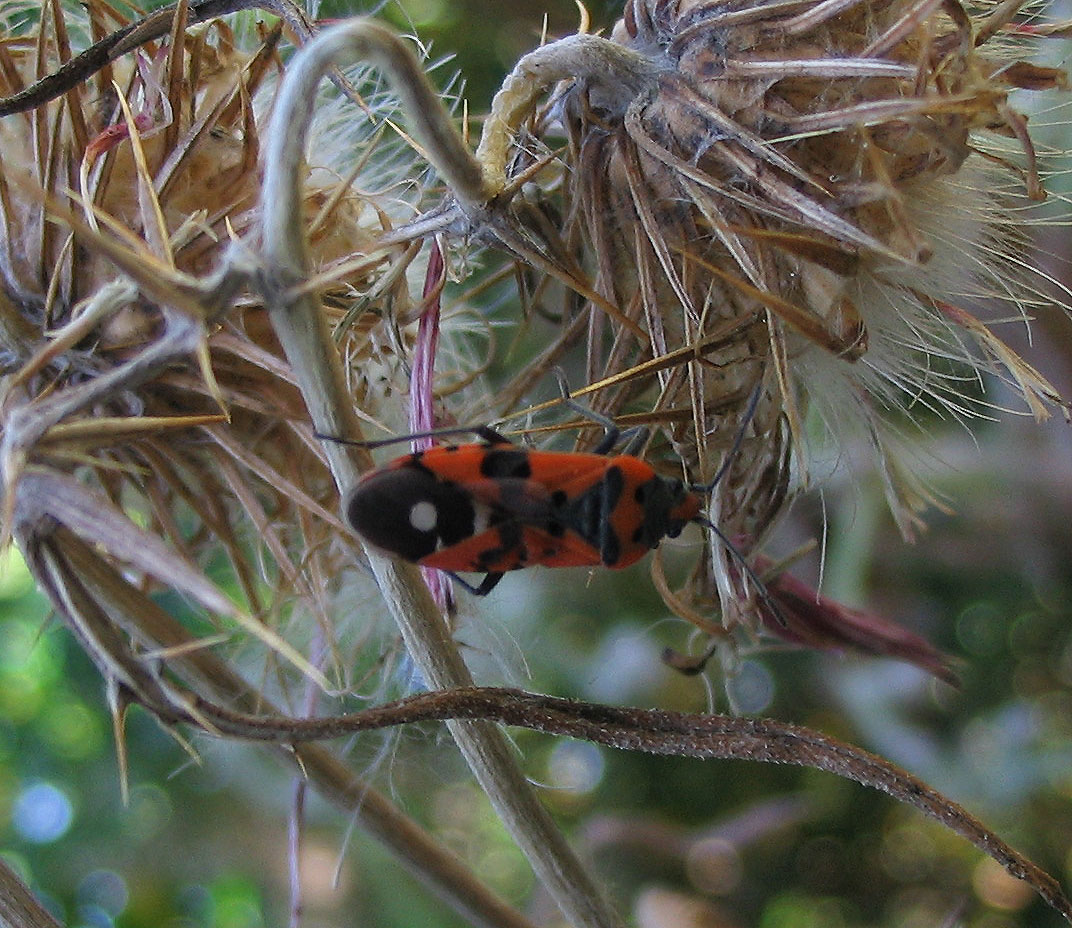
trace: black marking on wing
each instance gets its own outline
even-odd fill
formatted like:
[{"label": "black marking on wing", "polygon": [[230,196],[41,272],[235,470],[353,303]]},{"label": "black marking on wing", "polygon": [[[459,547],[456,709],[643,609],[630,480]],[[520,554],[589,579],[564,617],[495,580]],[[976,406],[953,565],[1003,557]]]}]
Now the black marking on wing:
[{"label": "black marking on wing", "polygon": [[517,565],[516,570],[525,566],[528,560],[528,551],[523,541],[522,524],[516,520],[506,517],[495,525],[499,539],[499,544],[495,547],[483,550],[474,566],[474,570],[488,570],[491,565],[495,564],[508,554],[516,555]]},{"label": "black marking on wing", "polygon": [[602,563],[612,567],[621,556],[621,543],[610,521],[610,516],[621,497],[624,487],[624,475],[619,467],[612,465],[606,468],[600,480],[572,500],[556,493],[552,498],[553,527],[559,525],[578,534],[586,543],[599,551]]},{"label": "black marking on wing", "polygon": [[524,451],[515,449],[511,447],[501,449],[494,447],[487,451],[483,458],[480,471],[482,476],[493,479],[513,478],[524,479],[531,477],[531,468],[528,454]]}]

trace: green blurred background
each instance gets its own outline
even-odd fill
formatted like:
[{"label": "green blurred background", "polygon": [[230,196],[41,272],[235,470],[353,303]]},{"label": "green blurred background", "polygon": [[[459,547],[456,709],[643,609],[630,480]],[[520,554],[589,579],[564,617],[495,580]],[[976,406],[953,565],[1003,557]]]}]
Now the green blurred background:
[{"label": "green blurred background", "polygon": [[[821,533],[824,507],[831,539],[823,591],[897,620],[958,657],[962,688],[954,690],[901,663],[857,657],[778,651],[745,658],[730,685],[743,709],[815,727],[882,754],[949,794],[1069,886],[1072,881],[1072,440],[1068,426],[1007,416],[967,432],[956,424],[935,427],[927,453],[948,465],[937,481],[956,513],[931,515],[931,530],[913,548],[897,536],[873,476],[836,473],[795,509],[785,534],[791,540]],[[919,927],[959,923],[975,928],[1025,928],[1060,924],[1058,918],[961,839],[883,796],[814,770],[636,756],[518,731],[514,735],[525,769],[596,871],[640,923],[770,928]],[[199,740],[200,765],[139,710],[129,715],[130,802],[122,805],[110,721],[99,676],[65,630],[52,622],[16,555],[7,556],[0,577],[0,849],[69,926],[250,928],[287,923],[288,821],[295,787],[290,774],[255,748]],[[559,580],[540,570],[511,576],[458,632],[486,679],[508,679],[540,692],[697,711],[709,705],[704,679],[672,673],[658,659],[664,645],[689,646],[681,623],[670,623],[642,567],[578,578],[565,605]],[[459,853],[504,896],[550,924],[556,918],[438,726],[419,731],[366,736],[350,747],[373,781]],[[302,866],[306,925],[359,925],[371,928],[462,925],[376,845],[311,796]],[[470,112],[482,113],[508,64],[539,41],[545,12],[552,36],[572,30],[579,14],[569,0],[500,4],[484,0],[408,0],[383,12],[399,26],[416,28],[435,54],[454,54],[469,83]],[[1055,319],[1039,327],[1027,356],[1071,396],[1069,331]],[[611,22],[616,3],[589,5],[596,24]],[[1044,248],[1066,256],[1067,238],[1059,229]],[[355,6],[324,3],[322,17],[341,16]],[[688,898],[695,921],[671,913]],[[716,680],[710,705],[726,708]]]}]

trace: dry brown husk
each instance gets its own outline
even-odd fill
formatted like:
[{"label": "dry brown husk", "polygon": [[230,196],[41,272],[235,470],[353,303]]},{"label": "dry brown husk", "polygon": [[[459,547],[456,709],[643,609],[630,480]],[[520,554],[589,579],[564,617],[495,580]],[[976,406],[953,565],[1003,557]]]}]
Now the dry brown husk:
[{"label": "dry brown husk", "polygon": [[[583,352],[586,380],[601,387],[587,398],[601,412],[647,418],[669,439],[669,448],[649,444],[649,455],[681,461],[693,481],[711,480],[735,447],[728,471],[712,495],[711,518],[746,551],[765,540],[793,494],[806,483],[815,433],[840,457],[869,446],[904,536],[915,537],[927,508],[943,507],[918,473],[916,420],[993,414],[971,382],[985,374],[1005,381],[1039,420],[1064,403],[1044,377],[1003,343],[991,320],[1027,322],[1037,309],[1061,312],[1062,292],[1022,259],[1030,250],[1021,221],[1043,197],[1036,153],[1014,90],[1053,91],[1066,87],[1064,72],[1024,61],[1020,35],[1044,28],[1026,5],[899,2],[708,3],[695,0],[629,0],[608,42],[585,36],[546,47],[521,62],[501,94],[481,147],[502,186],[531,170],[562,220],[544,236],[561,277],[580,274],[601,299],[588,302],[540,359],[544,365]],[[732,624],[748,598],[719,543],[680,595],[715,608]],[[565,136],[566,153],[541,172],[536,168]],[[503,394],[529,387],[534,373],[523,370]]]}]

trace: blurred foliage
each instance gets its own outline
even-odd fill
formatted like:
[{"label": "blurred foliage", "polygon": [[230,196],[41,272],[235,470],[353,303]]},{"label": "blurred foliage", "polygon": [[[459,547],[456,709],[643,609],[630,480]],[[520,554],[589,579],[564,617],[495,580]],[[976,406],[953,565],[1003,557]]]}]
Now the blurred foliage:
[{"label": "blurred foliage", "polygon": [[[1072,454],[1067,427],[1004,421],[978,430],[975,440],[955,424],[937,432],[929,453],[947,465],[938,484],[958,512],[933,515],[931,532],[914,547],[903,545],[885,511],[880,489],[843,472],[823,482],[823,495],[800,502],[785,537],[829,536],[823,589],[920,631],[961,660],[959,691],[934,682],[915,669],[888,661],[777,651],[745,655],[730,686],[744,708],[821,729],[888,757],[952,796],[1065,883],[1072,883]],[[0,582],[0,849],[69,926],[252,928],[286,923],[288,889],[288,823],[295,787],[290,776],[255,748],[200,741],[196,764],[179,743],[136,709],[128,719],[130,802],[123,806],[110,719],[99,676],[66,631],[51,623],[17,556],[7,556]],[[669,918],[683,898],[703,899],[704,925],[810,928],[936,926],[958,916],[970,928],[1032,928],[1059,924],[1058,917],[959,838],[881,795],[814,771],[736,763],[684,761],[618,753],[521,731],[514,738],[532,780],[546,785],[544,798],[605,879],[640,919]],[[687,710],[726,709],[720,681],[674,673],[658,660],[663,646],[689,649],[689,631],[667,618],[642,564],[626,572],[575,576],[566,597],[559,577],[537,570],[508,577],[487,603],[467,603],[458,633],[484,682],[506,681],[554,694]],[[441,726],[364,737],[353,748],[367,756],[368,772],[504,896],[548,922],[556,917],[465,771]],[[420,889],[378,846],[309,795],[301,865],[305,924],[380,927],[463,925]],[[441,54],[453,53],[468,81],[472,113],[483,112],[504,69],[539,38],[545,9],[552,35],[574,27],[578,11],[570,0],[500,4],[484,0],[407,0],[384,10],[400,27],[412,27]],[[1066,348],[1041,363],[1059,384],[1069,362]],[[597,25],[613,19],[609,4],[589,4]],[[324,3],[321,16],[337,16],[354,7]],[[819,564],[805,560],[797,571],[816,580]]]}]

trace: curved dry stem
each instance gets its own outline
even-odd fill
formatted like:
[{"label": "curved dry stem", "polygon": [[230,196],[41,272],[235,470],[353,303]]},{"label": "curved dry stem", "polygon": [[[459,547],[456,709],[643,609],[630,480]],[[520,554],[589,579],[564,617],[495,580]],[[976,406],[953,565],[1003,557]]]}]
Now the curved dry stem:
[{"label": "curved dry stem", "polygon": [[500,193],[506,186],[506,164],[514,133],[547,89],[562,80],[581,78],[604,90],[609,99],[599,102],[623,108],[657,78],[660,68],[649,58],[623,46],[598,36],[581,34],[567,37],[534,50],[520,60],[495,96],[477,150],[477,158],[484,172],[485,193],[489,199]]},{"label": "curved dry stem", "polygon": [[771,719],[693,714],[594,704],[503,688],[474,688],[465,690],[427,693],[342,717],[312,719],[221,715],[215,708],[199,703],[188,721],[203,717],[228,736],[259,740],[297,742],[338,737],[360,731],[421,721],[466,718],[486,719],[551,734],[577,738],[624,750],[686,757],[732,759],[802,766],[823,770],[886,793],[932,817],[986,853],[1012,875],[1030,884],[1048,904],[1072,923],[1072,905],[1056,880],[1006,843],[960,806],[921,780],[880,757],[817,731]]},{"label": "curved dry stem", "polygon": [[[45,591],[70,617],[69,623],[99,668],[128,685],[131,697],[166,723],[194,714],[212,727],[211,719],[197,712],[183,684],[241,711],[277,711],[263,696],[196,639],[146,593],[127,582],[114,565],[106,562],[95,547],[65,529],[57,529],[54,538],[41,537],[36,527],[42,524],[36,512],[22,512],[20,539],[31,560],[40,561]],[[366,832],[384,844],[419,881],[472,923],[489,928],[534,928],[531,922],[496,895],[462,862],[369,783],[353,774],[340,755],[322,744],[278,744],[277,757],[291,765],[330,802],[357,821]],[[166,653],[167,675],[161,674],[156,660],[145,660],[144,653]],[[0,923],[4,923],[3,879],[0,875]],[[27,928],[50,928],[51,923],[26,922]],[[34,492],[23,497],[23,505],[32,508]],[[53,497],[49,493],[41,505],[52,505]],[[128,642],[143,650],[135,655]]]},{"label": "curved dry stem", "polygon": [[[269,136],[263,197],[263,237],[267,272],[262,283],[270,318],[298,382],[316,431],[359,438],[362,432],[346,391],[341,365],[317,301],[308,295],[292,298],[287,288],[309,276],[309,260],[300,217],[301,163],[317,84],[328,68],[342,60],[368,59],[388,72],[415,124],[410,129],[461,199],[473,198],[480,188],[480,174],[411,53],[396,35],[379,24],[359,19],[325,32],[295,57],[281,87]],[[579,926],[620,926],[622,922],[587,873],[533,792],[502,734],[488,722],[451,722],[452,735],[503,822],[569,920]],[[440,689],[471,685],[471,677],[416,569],[372,554],[370,560],[377,582],[412,657],[430,687]],[[344,495],[371,464],[367,450],[327,442],[325,452],[336,483]]]},{"label": "curved dry stem", "polygon": [[[281,171],[272,171],[276,159],[295,159],[292,168],[303,158],[305,131],[298,140],[299,125],[295,114],[309,115],[320,79],[338,62],[364,61],[374,65],[386,75],[399,98],[401,109],[409,115],[411,136],[423,147],[425,156],[462,202],[479,202],[483,199],[480,167],[469,150],[411,48],[391,29],[372,20],[360,19],[342,24],[321,34],[298,55],[287,72],[273,120],[275,128],[270,136],[264,199],[266,210],[281,215],[298,215],[295,204],[300,191],[286,187],[285,179],[291,172],[281,163]],[[292,246],[304,249],[300,228],[291,228],[289,232]],[[274,233],[273,224],[266,221],[266,235]],[[293,254],[295,264],[304,251]],[[275,137],[275,131],[283,131],[284,138]]]}]

